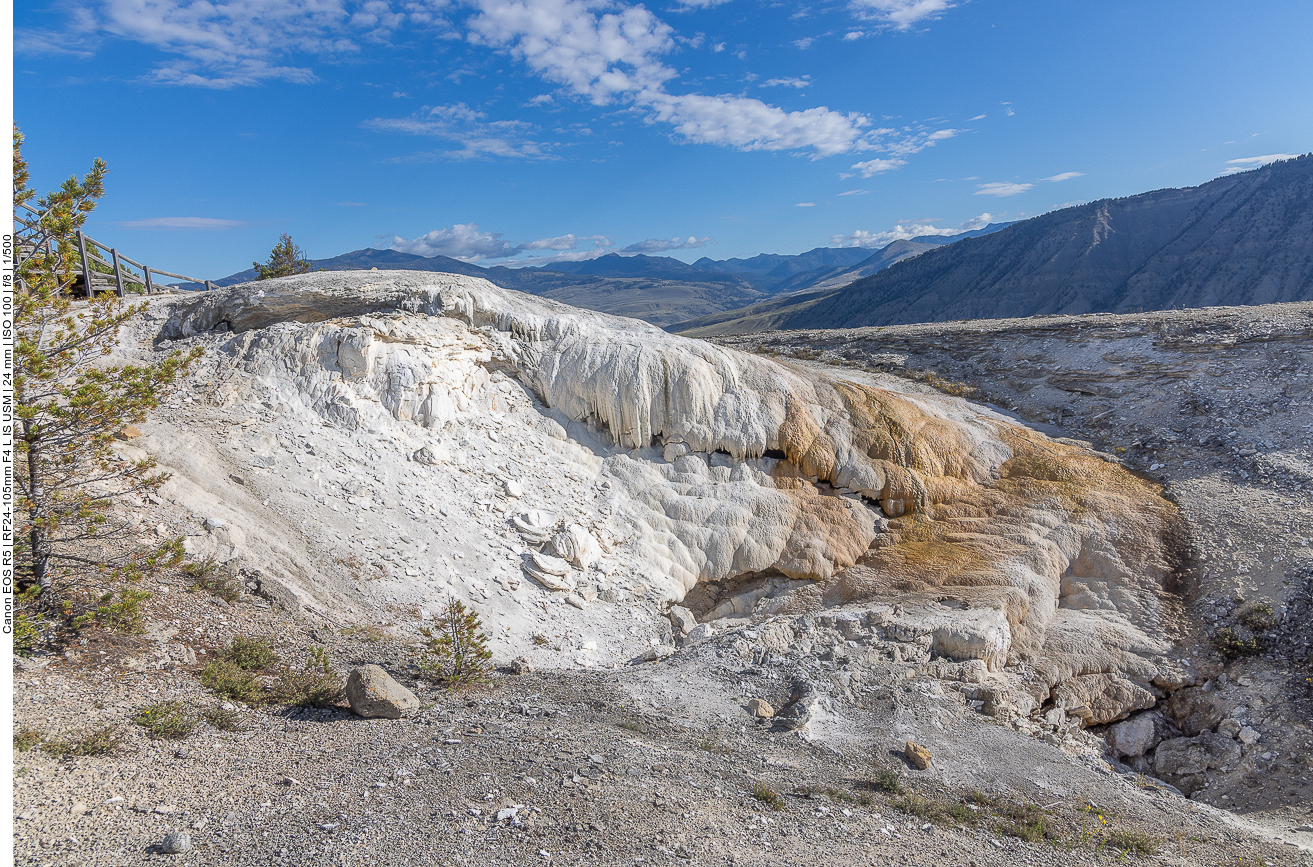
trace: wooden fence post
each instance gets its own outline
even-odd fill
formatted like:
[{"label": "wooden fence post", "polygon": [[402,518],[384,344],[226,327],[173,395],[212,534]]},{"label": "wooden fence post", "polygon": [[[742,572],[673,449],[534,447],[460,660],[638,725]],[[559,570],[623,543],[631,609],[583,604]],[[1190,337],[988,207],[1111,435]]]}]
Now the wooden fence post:
[{"label": "wooden fence post", "polygon": [[120,298],[124,297],[125,292],[122,274],[122,270],[118,254],[116,249],[112,248],[110,250],[112,258],[116,281],[117,293]]},{"label": "wooden fence post", "polygon": [[147,294],[153,294],[153,285],[151,277],[150,268],[147,266],[143,266],[143,270]]},{"label": "wooden fence post", "polygon": [[87,256],[84,236],[81,230],[76,230],[76,233],[84,280],[84,288],[89,299],[93,297],[93,295],[89,265]]}]

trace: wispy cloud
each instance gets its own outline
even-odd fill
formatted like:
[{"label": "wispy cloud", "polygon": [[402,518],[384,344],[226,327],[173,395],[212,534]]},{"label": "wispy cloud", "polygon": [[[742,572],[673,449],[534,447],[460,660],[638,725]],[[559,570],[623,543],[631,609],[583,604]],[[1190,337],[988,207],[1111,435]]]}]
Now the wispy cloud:
[{"label": "wispy cloud", "polygon": [[850,9],[859,17],[875,21],[896,29],[905,30],[922,21],[933,20],[955,5],[954,0],[851,0]]},{"label": "wispy cloud", "polygon": [[1033,189],[1034,184],[1026,183],[991,182],[979,185],[975,195],[985,195],[999,197],[1007,197],[1017,195]]},{"label": "wispy cloud", "polygon": [[403,118],[375,118],[365,122],[364,126],[377,131],[430,136],[461,145],[458,149],[422,153],[398,159],[402,161],[427,161],[445,159],[466,159],[492,157],[535,159],[553,159],[546,145],[529,137],[534,128],[532,124],[519,120],[489,121],[485,113],[473,110],[463,103],[422,108],[419,112]]},{"label": "wispy cloud", "polygon": [[969,119],[969,121],[975,121],[987,118],[987,114],[980,114]]},{"label": "wispy cloud", "polygon": [[773,78],[764,81],[761,86],[768,87],[787,87],[801,89],[808,87],[812,84],[809,74],[801,77]]},{"label": "wispy cloud", "polygon": [[796,203],[795,207],[806,208],[816,207],[816,202],[799,202],[801,203]]},{"label": "wispy cloud", "polygon": [[664,239],[649,239],[629,245],[619,250],[620,253],[647,254],[680,249],[694,249],[704,247],[711,242],[710,237],[700,238],[691,235],[685,239],[680,238]]},{"label": "wispy cloud", "polygon": [[195,217],[160,217],[137,220],[125,221],[119,221],[115,224],[126,229],[149,230],[226,230],[248,225],[242,221],[213,218]]},{"label": "wispy cloud", "polygon": [[831,243],[843,247],[882,248],[895,241],[925,236],[948,236],[983,228],[991,222],[994,216],[989,213],[983,213],[954,228],[940,228],[929,222],[919,222],[899,223],[889,229],[875,232],[863,230],[857,230],[847,235],[836,235],[831,237]]},{"label": "wispy cloud", "polygon": [[604,235],[578,236],[571,234],[535,240],[518,246],[517,250],[527,251],[546,250],[560,251],[577,249],[581,243],[591,242],[596,249],[608,248],[612,246],[611,239]]},{"label": "wispy cloud", "polygon": [[1228,174],[1247,170],[1278,161],[1298,158],[1298,154],[1273,154],[1229,160],[1225,161],[1228,167],[1223,174]]},{"label": "wispy cloud", "polygon": [[[877,174],[893,170],[906,164],[906,160],[900,159],[886,159],[878,158],[856,163],[851,166],[852,170],[864,178],[869,178]],[[852,177],[849,173],[846,177]]]},{"label": "wispy cloud", "polygon": [[865,195],[870,193],[870,190],[858,189],[849,190],[836,194],[840,196]]},{"label": "wispy cloud", "polygon": [[1085,173],[1073,171],[1068,171],[1044,178],[1041,180],[1051,182],[1059,182],[1083,176]]}]

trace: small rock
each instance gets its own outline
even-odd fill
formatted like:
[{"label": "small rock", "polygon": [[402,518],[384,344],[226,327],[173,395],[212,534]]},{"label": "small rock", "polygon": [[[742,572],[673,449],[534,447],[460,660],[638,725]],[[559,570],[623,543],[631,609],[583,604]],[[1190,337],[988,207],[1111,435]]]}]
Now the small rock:
[{"label": "small rock", "polygon": [[239,485],[245,486],[247,483],[246,479],[242,476],[237,474],[229,474],[229,478],[235,483]]},{"label": "small rock", "polygon": [[208,825],[208,818],[202,817],[194,822],[191,826],[192,830],[201,831]]},{"label": "small rock", "polygon": [[161,850],[166,854],[180,854],[191,850],[192,846],[190,835],[185,832],[174,832],[167,835],[164,839],[161,845]]},{"label": "small rock", "polygon": [[518,805],[499,810],[496,814],[496,820],[499,822],[514,822],[517,818],[519,810],[523,807]]},{"label": "small rock", "polygon": [[641,656],[644,661],[651,662],[666,658],[674,654],[677,649],[672,646],[663,644],[652,647],[645,651]]},{"label": "small rock", "polygon": [[350,671],[346,687],[346,694],[353,712],[360,717],[398,719],[412,715],[419,710],[420,702],[414,694],[396,681],[378,665],[366,665]]},{"label": "small rock", "polygon": [[213,531],[225,526],[225,522],[221,519],[213,517],[207,517],[204,521],[204,526],[207,531]]},{"label": "small rock", "polygon": [[670,607],[669,616],[672,623],[682,634],[686,635],[694,629],[698,625],[695,617],[691,611],[683,606],[675,605]]},{"label": "small rock", "polygon": [[916,768],[920,770],[924,770],[928,768],[932,759],[931,753],[924,747],[909,740],[906,744],[904,753],[908,761]]},{"label": "small rock", "polygon": [[1234,738],[1240,733],[1243,727],[1239,722],[1231,718],[1226,718],[1217,726],[1217,732],[1226,737]]},{"label": "small rock", "polygon": [[565,598],[566,602],[576,608],[582,610],[586,607],[585,601],[575,593],[571,592]]},{"label": "small rock", "polygon": [[80,817],[87,812],[88,807],[85,803],[77,802],[70,809],[71,816],[75,819]]},{"label": "small rock", "polygon": [[521,656],[513,660],[509,665],[509,667],[512,673],[519,675],[532,673],[534,669],[527,657]]},{"label": "small rock", "polygon": [[1260,733],[1251,727],[1246,726],[1240,729],[1237,736],[1241,743],[1247,745],[1251,745],[1258,742],[1261,737]]},{"label": "small rock", "polygon": [[747,707],[748,711],[755,717],[762,719],[768,719],[773,717],[775,712],[772,706],[764,700],[759,698],[753,698],[748,702]]},{"label": "small rock", "polygon": [[704,623],[698,625],[688,632],[686,636],[687,642],[692,643],[706,640],[714,636],[714,630],[710,623]]},{"label": "small rock", "polygon": [[297,786],[302,785],[300,781],[290,776],[283,776],[280,782],[283,785],[290,786]]},{"label": "small rock", "polygon": [[128,424],[115,435],[117,439],[126,441],[142,437],[141,431],[133,425]]},{"label": "small rock", "polygon": [[513,480],[507,480],[504,485],[506,496],[517,499],[523,496],[524,492],[523,486],[517,481]]},{"label": "small rock", "polygon": [[174,757],[180,759],[187,759],[190,755],[189,751],[185,748],[180,748],[174,752]]},{"label": "small rock", "polygon": [[174,813],[176,811],[176,807],[172,805],[158,805],[151,811],[157,814],[166,815]]}]

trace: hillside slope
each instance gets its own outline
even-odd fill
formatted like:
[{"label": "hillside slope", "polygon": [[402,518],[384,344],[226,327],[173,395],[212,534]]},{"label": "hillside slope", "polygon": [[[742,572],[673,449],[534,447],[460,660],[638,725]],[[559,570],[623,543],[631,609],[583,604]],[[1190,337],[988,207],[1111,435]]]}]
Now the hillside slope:
[{"label": "hillside slope", "polygon": [[1033,218],[988,236],[973,238],[912,258],[819,299],[811,295],[762,317],[757,310],[744,317],[688,322],[677,329],[686,334],[743,333],[764,328],[831,328],[1038,315],[1150,310],[1313,300],[1313,154],[1188,188],[1160,190],[1120,199],[1102,200]]}]

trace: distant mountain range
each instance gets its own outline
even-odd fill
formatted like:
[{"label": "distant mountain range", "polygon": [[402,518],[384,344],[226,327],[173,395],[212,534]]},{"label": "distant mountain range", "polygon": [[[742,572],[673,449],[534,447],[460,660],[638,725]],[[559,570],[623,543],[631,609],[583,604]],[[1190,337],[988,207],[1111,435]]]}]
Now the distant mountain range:
[{"label": "distant mountain range", "polygon": [[[1080,314],[1313,300],[1313,154],[1220,178],[1196,187],[1160,190],[1120,199],[1107,199],[1056,211],[897,261],[855,281],[840,273],[841,286],[813,278],[802,293],[758,301],[740,310],[721,312],[670,327],[672,331],[699,336],[777,329],[836,328],[986,318],[1010,318],[1052,313]],[[880,253],[895,255],[895,244]]]},{"label": "distant mountain range", "polygon": [[[894,242],[875,252],[866,248],[817,248],[798,255],[763,254],[747,259],[713,260],[705,257],[691,264],[669,257],[609,254],[585,261],[557,263],[542,267],[509,268],[502,266],[488,268],[443,256],[426,257],[398,251],[368,248],[309,262],[313,270],[417,270],[464,274],[484,278],[498,285],[577,306],[646,320],[662,327],[743,307],[791,293],[842,286],[906,258],[961,239],[996,231],[1007,224],[990,225],[981,229],[953,236],[927,236]],[[249,269],[212,282],[226,286],[256,280],[256,270]],[[184,284],[182,288],[201,288],[194,284]]]}]

